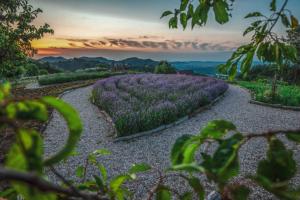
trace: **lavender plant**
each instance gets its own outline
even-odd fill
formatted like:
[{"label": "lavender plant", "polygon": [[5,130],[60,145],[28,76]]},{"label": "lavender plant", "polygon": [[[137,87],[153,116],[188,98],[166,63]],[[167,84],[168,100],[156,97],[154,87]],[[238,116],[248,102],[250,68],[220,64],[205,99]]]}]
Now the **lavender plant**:
[{"label": "lavender plant", "polygon": [[118,76],[100,80],[94,85],[93,92],[93,97],[95,104],[108,113],[112,118],[118,132],[118,136],[122,136],[152,129],[164,124],[168,124],[175,121],[179,118],[187,115],[191,113],[196,109],[210,102],[227,90],[228,86],[225,82],[211,78],[196,76],[174,75],[137,74],[139,75],[130,75]]}]

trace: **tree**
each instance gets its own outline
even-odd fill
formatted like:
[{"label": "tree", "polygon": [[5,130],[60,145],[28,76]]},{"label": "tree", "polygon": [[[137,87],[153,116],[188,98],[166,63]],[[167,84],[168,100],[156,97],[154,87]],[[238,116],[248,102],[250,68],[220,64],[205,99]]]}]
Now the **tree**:
[{"label": "tree", "polygon": [[297,50],[298,56],[298,58],[294,66],[294,71],[293,75],[294,79],[294,82],[296,82],[300,73],[300,56],[299,58],[300,52],[300,26],[298,26],[298,27],[294,29],[288,30],[287,41],[289,43],[294,46]]},{"label": "tree", "polygon": [[[229,79],[232,80],[237,74],[239,62],[241,65],[241,72],[243,76],[247,76],[252,64],[255,54],[260,61],[276,65],[277,69],[272,82],[272,96],[275,97],[276,93],[276,88],[277,74],[282,68],[286,62],[296,62],[297,58],[297,51],[295,47],[287,43],[273,31],[279,20],[286,29],[296,29],[298,25],[298,21],[296,18],[286,7],[288,0],[284,0],[281,6],[277,7],[277,0],[271,0],[269,7],[272,14],[267,16],[259,12],[254,12],[250,13],[245,16],[246,19],[253,18],[255,19],[244,32],[244,36],[252,32],[252,35],[250,43],[239,47],[232,55],[229,59],[226,64],[220,66],[219,70],[223,73],[229,74]],[[202,0],[196,3],[189,0],[181,0],[180,8],[174,10],[174,12],[170,11],[165,11],[161,17],[173,15],[169,21],[169,28],[178,28],[178,22],[179,20],[184,30],[186,28],[189,21],[191,21],[191,26],[193,29],[196,25],[203,26],[207,23],[210,10],[214,12],[215,20],[220,24],[225,24],[230,20],[232,7],[235,0]]]},{"label": "tree", "polygon": [[171,65],[171,64],[166,61],[160,61],[160,63],[155,67],[154,72],[154,73],[159,74],[171,74],[176,73],[176,71]]},{"label": "tree", "polygon": [[42,11],[41,9],[35,9],[29,4],[28,0],[0,0],[0,76],[8,78],[12,78],[21,74],[19,68],[27,62],[27,56],[33,56],[37,51],[31,45],[31,41],[35,39],[39,39],[47,33],[53,33],[53,31],[48,24],[38,27],[32,25],[32,23]]},{"label": "tree", "polygon": [[287,31],[288,35],[287,36],[287,42],[293,45],[296,49],[298,53],[298,55],[297,64],[300,65],[300,56],[299,58],[300,52],[300,26],[298,26],[295,28]]}]

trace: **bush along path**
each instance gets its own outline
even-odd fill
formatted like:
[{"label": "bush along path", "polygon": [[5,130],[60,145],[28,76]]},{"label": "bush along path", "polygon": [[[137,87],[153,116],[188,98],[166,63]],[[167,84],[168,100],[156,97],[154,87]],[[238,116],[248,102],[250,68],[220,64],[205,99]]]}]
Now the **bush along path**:
[{"label": "bush along path", "polygon": [[[170,166],[170,151],[177,138],[185,134],[198,134],[200,129],[211,120],[220,119],[228,120],[233,122],[241,132],[265,132],[269,130],[284,129],[291,129],[300,127],[300,112],[276,109],[252,104],[249,104],[250,94],[244,89],[231,85],[223,100],[219,102],[209,110],[205,111],[186,121],[176,126],[155,134],[124,142],[113,143],[111,123],[107,122],[97,107],[90,102],[90,98],[92,86],[78,89],[66,94],[61,98],[74,106],[79,112],[84,125],[84,130],[77,148],[77,155],[70,158],[65,163],[60,165],[57,169],[64,175],[70,179],[75,178],[75,170],[79,165],[84,165],[87,155],[97,149],[107,149],[112,153],[99,158],[102,164],[108,168],[108,177],[125,172],[131,167],[133,163],[149,163],[156,169],[141,176],[139,181],[129,187],[138,191],[135,195],[137,200],[146,193],[145,188],[150,188],[158,178],[158,170],[163,170]],[[243,146],[240,151],[239,155],[241,166],[241,170],[243,174],[254,173],[257,166],[257,162],[266,157],[267,145],[266,140],[262,138],[255,138]],[[51,155],[64,145],[67,135],[67,126],[58,113],[54,113],[53,119],[50,122],[45,132],[45,148],[46,154]],[[251,199],[275,199],[272,195],[259,188],[255,187],[251,195]],[[182,180],[172,177],[166,181],[171,185],[176,184],[176,188],[180,191],[186,189],[187,185]],[[284,143],[290,148],[296,151],[296,144],[289,142],[283,138]],[[214,190],[215,186],[206,181],[205,187],[208,192]],[[92,168],[86,170],[87,176],[91,176],[96,170]],[[293,181],[298,184],[300,183],[300,172]],[[300,153],[294,153],[296,161],[300,162]],[[214,145],[206,147],[208,152],[213,151]],[[54,180],[53,175],[49,173],[50,178]],[[249,186],[253,185],[249,182]]]}]

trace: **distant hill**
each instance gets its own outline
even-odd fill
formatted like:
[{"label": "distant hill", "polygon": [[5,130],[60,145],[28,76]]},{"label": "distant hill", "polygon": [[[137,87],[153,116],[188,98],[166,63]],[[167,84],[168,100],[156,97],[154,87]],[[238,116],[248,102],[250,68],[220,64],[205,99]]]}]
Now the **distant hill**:
[{"label": "distant hill", "polygon": [[111,60],[101,57],[83,57],[67,59],[62,57],[45,57],[44,58],[37,60],[40,62],[45,63],[47,62],[56,67],[67,71],[74,71],[80,69],[84,69],[98,67],[96,66],[104,67],[113,68],[111,67],[120,68],[124,68],[145,71],[152,71],[154,68],[158,63],[159,62],[149,59],[141,59],[136,57],[128,58],[123,60],[117,61]]},{"label": "distant hill", "polygon": [[[114,61],[103,57],[80,57],[77,59],[82,60],[89,61],[93,62],[106,63],[110,64]],[[75,57],[74,59],[76,59]]]},{"label": "distant hill", "polygon": [[44,57],[38,60],[39,61],[45,63],[46,62],[51,63],[55,63],[60,62],[68,60],[67,59],[63,57],[55,57],[49,56],[51,57]]},{"label": "distant hill", "polygon": [[224,64],[225,62],[204,61],[188,61],[186,62],[171,62],[172,66],[173,66],[178,70],[191,70],[196,74],[204,74],[210,76],[215,76],[215,75],[217,72],[217,68],[220,64]]},{"label": "distant hill", "polygon": [[[225,64],[225,62],[209,61],[187,61],[185,62],[171,62],[172,66],[174,66],[177,70],[181,70],[183,71],[187,70],[191,70],[196,74],[201,74],[210,76],[214,76],[218,73],[218,66],[222,64]],[[257,65],[262,64],[262,63],[258,61],[254,61],[253,64],[253,65]],[[238,68],[239,70],[239,65]]]},{"label": "distant hill", "polygon": [[[75,71],[79,69],[85,69],[99,67],[111,68],[120,69],[127,69],[143,71],[149,72],[153,72],[155,67],[160,62],[150,59],[144,59],[133,57],[122,60],[117,61],[109,59],[102,57],[83,57],[67,59],[62,57],[45,57],[37,61],[44,63],[48,63],[52,66],[66,71]],[[179,71],[192,72],[196,74],[201,74],[211,76],[215,76],[217,72],[217,68],[220,64],[224,64],[226,62],[206,61],[187,61],[183,62],[169,62]],[[261,64],[258,62],[254,62],[254,65]]]},{"label": "distant hill", "polygon": [[124,65],[128,67],[130,69],[140,70],[149,71],[153,71],[156,65],[158,65],[159,62],[151,59],[141,59],[136,57],[132,57],[119,61],[115,61],[114,64],[120,65]]}]

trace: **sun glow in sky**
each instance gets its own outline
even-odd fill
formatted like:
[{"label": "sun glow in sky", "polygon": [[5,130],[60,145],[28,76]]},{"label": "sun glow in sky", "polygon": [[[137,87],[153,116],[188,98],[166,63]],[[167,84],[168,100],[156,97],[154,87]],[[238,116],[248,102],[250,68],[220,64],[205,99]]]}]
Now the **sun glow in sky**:
[{"label": "sun glow in sky", "polygon": [[[180,5],[180,0],[153,0],[149,1],[135,0],[31,0],[32,5],[43,9],[44,13],[39,16],[35,23],[37,25],[42,25],[45,21],[54,29],[55,34],[46,36],[40,40],[32,42],[33,46],[39,49],[37,57],[50,56],[63,56],[68,57],[91,56],[102,56],[115,59],[122,59],[127,57],[136,56],[144,58],[175,60],[225,60],[236,47],[249,41],[249,38],[242,37],[242,32],[250,22],[244,19],[243,16],[252,11],[267,11],[270,0],[236,0],[234,6],[233,17],[229,23],[225,25],[216,24],[213,19],[214,15],[211,15],[207,26],[184,31],[182,29],[172,30],[168,28],[167,19],[160,19],[161,13],[165,10],[172,10]],[[290,0],[288,7],[299,18],[300,0]],[[282,27],[278,26],[277,31],[284,33]],[[277,2],[282,4],[281,0]]]}]

